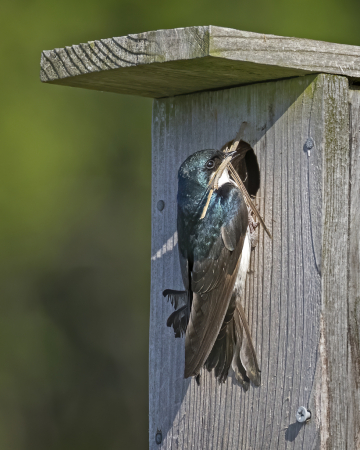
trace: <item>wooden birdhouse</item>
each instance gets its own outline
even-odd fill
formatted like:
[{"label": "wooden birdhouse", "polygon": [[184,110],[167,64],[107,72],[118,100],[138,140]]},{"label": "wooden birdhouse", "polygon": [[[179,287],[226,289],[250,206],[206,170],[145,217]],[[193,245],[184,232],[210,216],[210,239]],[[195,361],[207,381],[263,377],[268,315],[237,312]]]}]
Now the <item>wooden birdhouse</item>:
[{"label": "wooden birdhouse", "polygon": [[[213,26],[203,26],[150,32],[101,40],[43,52],[41,59],[41,78],[43,82],[154,98],[152,126],[152,275],[150,304],[149,423],[150,449],[259,449],[360,449],[360,249],[360,89],[360,47],[246,32]],[[176,217],[177,171],[186,157],[198,150],[209,148],[218,149],[235,137],[243,121],[248,123],[243,139],[254,151],[260,171],[260,186],[255,201],[272,235],[272,240],[260,229],[259,242],[252,254],[243,302],[261,371],[261,385],[245,392],[230,374],[225,383],[218,383],[212,373],[204,372],[199,386],[193,378],[184,379],[184,340],[175,338],[166,321],[172,309],[161,294],[165,288],[183,289],[179,265]],[[296,414],[301,406],[311,414],[310,420],[297,421]]]}]

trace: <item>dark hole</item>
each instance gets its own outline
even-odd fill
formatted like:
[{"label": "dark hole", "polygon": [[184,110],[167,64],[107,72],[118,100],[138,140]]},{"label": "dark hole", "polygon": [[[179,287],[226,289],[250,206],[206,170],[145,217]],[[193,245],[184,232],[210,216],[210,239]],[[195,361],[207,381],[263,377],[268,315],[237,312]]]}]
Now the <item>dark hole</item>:
[{"label": "dark hole", "polygon": [[351,80],[349,85],[350,89],[355,90],[360,90],[360,81],[352,81],[351,83]]},{"label": "dark hole", "polygon": [[[255,196],[260,186],[260,173],[257,158],[254,151],[250,145],[246,141],[241,140],[237,148],[237,151],[241,152],[246,150],[245,158],[241,159],[235,159],[233,165],[235,169],[238,173],[241,179],[244,183],[250,196]],[[227,146],[228,148],[233,144],[233,140],[226,143],[221,149],[223,151]]]}]

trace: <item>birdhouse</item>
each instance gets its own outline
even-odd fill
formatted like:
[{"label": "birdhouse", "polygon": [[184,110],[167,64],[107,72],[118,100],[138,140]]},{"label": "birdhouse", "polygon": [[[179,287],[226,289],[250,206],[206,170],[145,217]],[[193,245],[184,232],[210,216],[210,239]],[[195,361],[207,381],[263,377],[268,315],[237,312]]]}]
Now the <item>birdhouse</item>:
[{"label": "birdhouse", "polygon": [[[360,280],[359,276],[360,200],[360,47],[246,32],[213,26],[154,31],[102,40],[42,52],[41,77],[42,82],[153,98],[152,139],[152,230],[149,372],[149,449],[330,449],[358,449],[360,445]],[[248,122],[242,138],[252,149],[260,174],[260,186],[254,200],[272,236],[271,240],[260,227],[258,244],[252,254],[242,301],[261,371],[261,384],[245,390],[239,386],[231,372],[224,383],[219,383],[212,372],[203,371],[199,385],[194,378],[184,379],[184,340],[176,338],[165,322],[173,309],[161,293],[167,288],[183,290],[178,252],[177,217],[177,173],[182,162],[191,154],[201,149],[219,149],[236,137],[241,122]]]}]

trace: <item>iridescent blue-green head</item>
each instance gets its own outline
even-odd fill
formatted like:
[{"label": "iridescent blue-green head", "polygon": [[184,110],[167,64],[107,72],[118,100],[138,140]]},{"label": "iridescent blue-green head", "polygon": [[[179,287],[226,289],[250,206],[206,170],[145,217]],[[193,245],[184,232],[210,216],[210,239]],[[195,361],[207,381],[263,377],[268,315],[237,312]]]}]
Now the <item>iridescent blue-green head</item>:
[{"label": "iridescent blue-green head", "polygon": [[[213,175],[217,170],[226,155],[222,151],[211,149],[205,149],[197,152],[188,157],[182,164],[178,173],[178,204],[181,208],[190,212],[193,207],[201,202],[206,194],[209,183]],[[219,186],[227,182],[231,181],[226,168],[219,180]]]},{"label": "iridescent blue-green head", "polygon": [[208,185],[213,172],[215,172],[221,163],[224,157],[224,153],[218,150],[206,149],[197,152],[189,156],[182,164],[178,173],[179,187],[180,189],[180,185],[184,187],[189,184],[194,185],[192,188],[196,189],[196,185],[201,190],[205,189]]}]

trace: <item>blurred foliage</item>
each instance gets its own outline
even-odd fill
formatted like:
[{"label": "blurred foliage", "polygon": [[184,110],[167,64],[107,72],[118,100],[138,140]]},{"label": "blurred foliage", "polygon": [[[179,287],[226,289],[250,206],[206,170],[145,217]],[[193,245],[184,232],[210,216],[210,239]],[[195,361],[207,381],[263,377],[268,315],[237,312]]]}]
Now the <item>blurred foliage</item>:
[{"label": "blurred foliage", "polygon": [[0,257],[2,295],[0,319],[0,446],[1,450],[80,450],[145,449],[148,445],[148,327],[150,267],[151,101],[147,99],[41,84],[39,80],[40,51],[101,38],[164,28],[212,24],[252,31],[311,38],[360,45],[359,21],[360,3],[354,0],[241,1],[225,0],[219,3],[212,0],[155,1],[102,0],[49,2],[44,0],[2,0],[0,7],[0,28],[2,35],[0,84],[1,88],[0,131],[2,151],[0,169],[1,188]]}]

